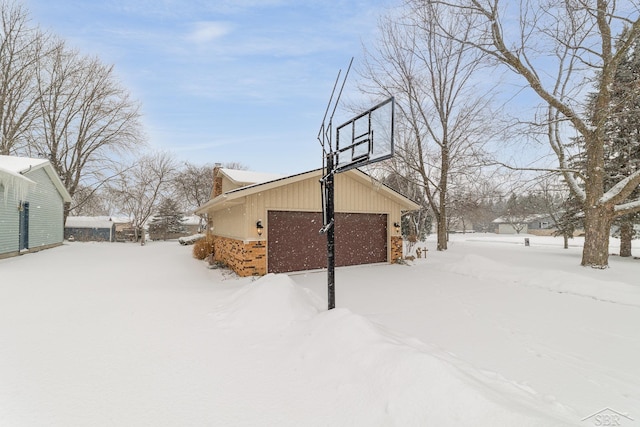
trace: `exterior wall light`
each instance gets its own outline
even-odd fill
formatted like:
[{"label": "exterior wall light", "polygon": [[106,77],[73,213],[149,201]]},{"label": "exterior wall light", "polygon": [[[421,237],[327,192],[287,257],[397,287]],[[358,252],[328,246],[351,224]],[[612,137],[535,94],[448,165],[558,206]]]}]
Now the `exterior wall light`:
[{"label": "exterior wall light", "polygon": [[394,225],[396,233],[400,234],[401,226],[399,222],[396,222],[392,225]]},{"label": "exterior wall light", "polygon": [[258,236],[260,236],[263,234],[263,230],[264,228],[261,220],[258,220],[256,223],[256,228]]}]

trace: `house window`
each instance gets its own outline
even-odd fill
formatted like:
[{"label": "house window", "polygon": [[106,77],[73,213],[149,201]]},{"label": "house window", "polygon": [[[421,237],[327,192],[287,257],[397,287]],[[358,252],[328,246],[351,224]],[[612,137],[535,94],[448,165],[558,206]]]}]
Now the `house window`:
[{"label": "house window", "polygon": [[540,227],[541,229],[545,229],[549,227],[549,223],[547,222],[540,222]]}]

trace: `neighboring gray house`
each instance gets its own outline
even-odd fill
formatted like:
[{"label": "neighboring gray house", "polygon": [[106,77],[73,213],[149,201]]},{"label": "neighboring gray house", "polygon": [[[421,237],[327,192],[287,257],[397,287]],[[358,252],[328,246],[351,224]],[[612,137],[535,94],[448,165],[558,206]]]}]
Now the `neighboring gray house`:
[{"label": "neighboring gray house", "polygon": [[98,216],[94,217],[84,216],[69,216],[66,220],[64,231],[64,239],[71,241],[87,241],[110,242],[114,242],[116,238],[116,223],[109,216]]},{"label": "neighboring gray house", "polygon": [[64,203],[71,203],[71,197],[48,160],[22,157],[0,155],[0,258],[17,255],[26,251],[35,251],[61,245],[63,241],[64,221]]},{"label": "neighboring gray house", "polygon": [[530,233],[535,234],[535,231],[548,231],[550,232],[556,229],[556,225],[555,221],[553,217],[547,214],[540,214],[530,218],[528,225],[528,229]]}]

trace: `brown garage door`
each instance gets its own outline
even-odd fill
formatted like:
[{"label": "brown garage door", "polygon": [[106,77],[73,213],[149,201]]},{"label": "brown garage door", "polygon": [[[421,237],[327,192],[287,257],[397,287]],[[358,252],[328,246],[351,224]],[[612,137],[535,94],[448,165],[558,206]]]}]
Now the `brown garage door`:
[{"label": "brown garage door", "polygon": [[[327,249],[326,236],[318,233],[322,225],[322,214],[312,212],[268,211],[268,271],[275,273],[325,268],[327,264]],[[336,218],[336,265],[341,266],[383,262],[387,261],[387,214],[353,214],[337,213]]]}]

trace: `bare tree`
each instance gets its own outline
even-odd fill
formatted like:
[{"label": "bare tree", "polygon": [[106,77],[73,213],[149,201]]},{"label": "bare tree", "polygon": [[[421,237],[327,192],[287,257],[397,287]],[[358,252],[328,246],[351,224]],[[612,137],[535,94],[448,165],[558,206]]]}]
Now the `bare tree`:
[{"label": "bare tree", "polygon": [[0,154],[6,155],[13,154],[19,148],[24,147],[26,134],[30,129],[33,121],[38,113],[37,108],[39,96],[35,80],[35,71],[45,51],[46,37],[38,27],[30,25],[29,18],[25,8],[19,4],[8,1],[0,1],[0,8]]},{"label": "bare tree", "polygon": [[210,164],[198,165],[189,162],[185,162],[177,172],[174,179],[174,184],[176,197],[179,201],[182,209],[186,212],[192,212],[198,207],[204,204],[210,199],[213,183],[213,179],[212,174],[214,166]]},{"label": "bare tree", "polygon": [[78,208],[88,199],[75,198],[77,190],[84,189],[82,194],[91,195],[86,189],[97,189],[116,173],[123,155],[131,153],[144,144],[141,128],[139,108],[138,104],[130,99],[128,91],[121,86],[114,75],[113,67],[102,64],[99,59],[83,56],[65,47],[60,41],[37,69],[38,106],[39,112],[37,124],[30,136],[28,152],[32,155],[44,155],[48,157],[74,200],[74,205],[66,210]]},{"label": "bare tree", "polygon": [[484,136],[489,123],[487,112],[490,96],[483,92],[481,81],[475,80],[482,63],[483,52],[471,50],[454,39],[440,36],[435,27],[438,21],[463,38],[471,32],[472,23],[465,19],[457,19],[444,8],[434,4],[406,11],[404,15],[386,17],[379,23],[380,41],[374,53],[367,52],[367,60],[361,73],[368,83],[361,88],[366,92],[376,95],[395,96],[397,109],[396,122],[397,136],[396,153],[397,161],[389,163],[396,166],[396,171],[410,178],[416,177],[431,208],[437,224],[437,250],[447,250],[447,195],[450,176],[477,171],[470,163],[478,164],[478,159],[483,156]]},{"label": "bare tree", "polygon": [[520,234],[527,226],[534,212],[531,207],[524,198],[516,196],[516,194],[512,193],[506,204],[503,214],[503,219],[515,230],[516,234]]},{"label": "bare tree", "polygon": [[153,215],[161,200],[170,193],[172,182],[176,168],[173,158],[167,153],[158,152],[143,156],[109,184],[112,193],[123,210],[124,214],[129,216],[135,231],[136,241],[140,238],[143,245],[145,240],[144,226],[148,219]]},{"label": "bare tree", "polygon": [[[455,0],[451,1],[415,0],[414,4],[418,9],[426,8],[432,2],[445,5],[462,16],[478,21],[473,37],[461,37],[444,26],[437,29],[440,33],[489,55],[522,80],[546,106],[546,116],[536,124],[545,126],[549,143],[557,157],[559,169],[573,194],[582,204],[584,212],[585,240],[581,265],[601,268],[608,266],[608,248],[611,223],[616,217],[640,211],[640,199],[627,200],[640,183],[640,170],[621,179],[606,191],[604,182],[605,168],[605,126],[611,112],[613,80],[619,65],[640,35],[640,8],[637,2],[597,0],[591,1],[557,0],[546,2],[524,1],[516,4],[492,0]],[[585,173],[569,168],[567,127],[577,133],[584,140]],[[595,86],[594,109],[590,114],[585,107],[587,90]],[[629,26],[628,32],[621,33],[623,26]],[[613,33],[623,34],[617,40]]]},{"label": "bare tree", "polygon": [[75,192],[74,197],[84,202],[78,203],[73,211],[73,215],[84,216],[106,216],[111,213],[108,198],[104,193],[106,192],[97,190],[94,188],[89,188],[80,186]]},{"label": "bare tree", "polygon": [[570,221],[571,217],[575,217],[575,212],[571,212],[572,202],[568,193],[566,186],[558,181],[557,176],[539,180],[536,192],[540,199],[541,203],[542,212],[548,216],[552,221],[554,229],[553,236],[563,236],[564,249],[569,249],[568,240],[573,237],[576,227],[576,220]]},{"label": "bare tree", "polygon": [[418,241],[424,241],[431,231],[432,219],[429,206],[424,196],[424,190],[420,185],[416,184],[417,180],[413,179],[408,179],[407,176],[396,173],[392,170],[385,173],[381,178],[381,182],[419,204],[421,208],[416,211],[407,212],[402,215],[401,226],[401,232],[405,245],[404,254],[410,254],[412,250]]}]

